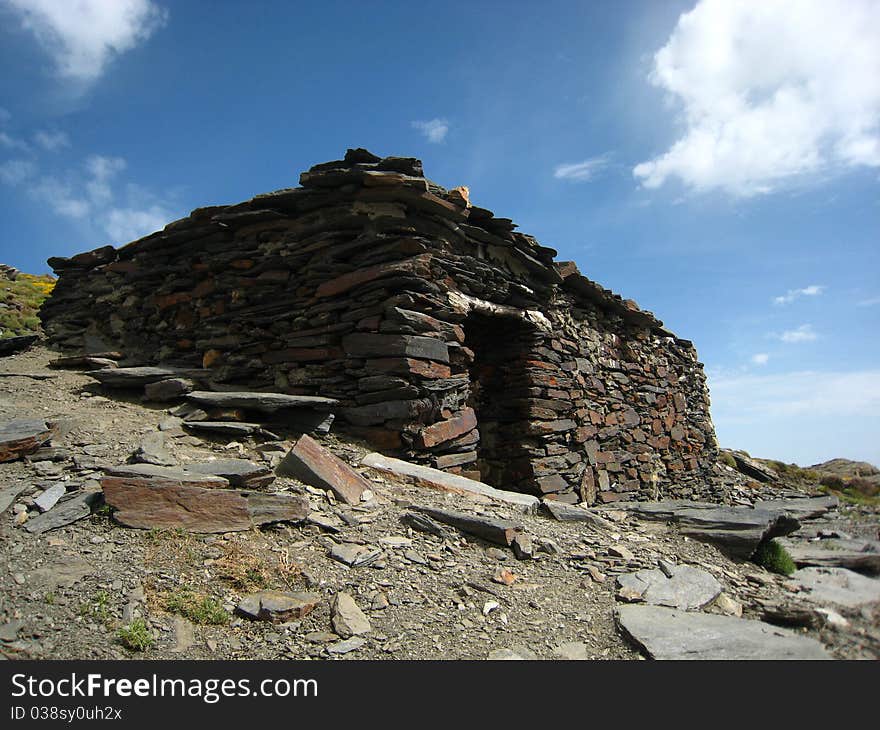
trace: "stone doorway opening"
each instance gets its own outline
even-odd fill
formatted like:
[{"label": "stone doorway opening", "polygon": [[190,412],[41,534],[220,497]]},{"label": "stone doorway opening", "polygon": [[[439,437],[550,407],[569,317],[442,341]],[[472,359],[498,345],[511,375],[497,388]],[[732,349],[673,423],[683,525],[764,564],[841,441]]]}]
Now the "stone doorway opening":
[{"label": "stone doorway opening", "polygon": [[469,368],[470,390],[468,405],[474,410],[480,435],[475,466],[481,480],[500,489],[523,492],[532,491],[529,482],[534,480],[528,441],[528,414],[529,382],[525,364],[535,339],[534,327],[520,318],[471,312],[464,321],[465,344],[475,355]]}]

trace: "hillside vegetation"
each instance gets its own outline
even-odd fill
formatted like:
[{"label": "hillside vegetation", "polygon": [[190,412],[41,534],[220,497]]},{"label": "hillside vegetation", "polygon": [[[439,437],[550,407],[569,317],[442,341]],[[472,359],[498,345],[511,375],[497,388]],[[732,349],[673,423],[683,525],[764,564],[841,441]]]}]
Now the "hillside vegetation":
[{"label": "hillside vegetation", "polygon": [[55,286],[55,279],[48,275],[32,275],[17,273],[0,275],[0,338],[40,333],[41,329],[40,321],[37,315],[38,310]]},{"label": "hillside vegetation", "polygon": [[856,504],[880,505],[880,469],[869,463],[839,458],[804,468],[797,465],[774,460],[755,459],[776,472],[782,480],[799,487],[817,488],[830,494],[834,494],[844,501]]}]

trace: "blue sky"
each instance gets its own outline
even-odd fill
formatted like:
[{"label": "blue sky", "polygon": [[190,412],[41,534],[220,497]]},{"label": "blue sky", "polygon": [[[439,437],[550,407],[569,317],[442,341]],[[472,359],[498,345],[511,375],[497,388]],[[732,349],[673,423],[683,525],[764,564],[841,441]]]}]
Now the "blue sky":
[{"label": "blue sky", "polygon": [[679,335],[693,340],[709,374],[715,422],[721,444],[804,464],[839,456],[880,462],[880,48],[880,3],[875,0],[600,2],[371,2],[322,3],[138,0],[0,0],[0,184],[0,261],[34,273],[46,271],[46,258],[132,240],[202,205],[238,202],[259,192],[296,185],[300,171],[354,147],[424,159],[427,176],[446,186],[469,185],[472,201],[514,221],[591,277],[654,312]]}]

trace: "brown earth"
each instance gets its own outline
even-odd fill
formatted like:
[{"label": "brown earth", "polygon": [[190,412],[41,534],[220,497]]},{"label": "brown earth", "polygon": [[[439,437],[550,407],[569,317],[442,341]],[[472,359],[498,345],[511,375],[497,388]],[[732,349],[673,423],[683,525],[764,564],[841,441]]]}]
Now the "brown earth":
[{"label": "brown earth", "polygon": [[[711,573],[750,619],[764,616],[763,602],[800,606],[788,580],[752,564],[730,561],[713,546],[690,540],[664,524],[643,522],[622,511],[599,510],[613,525],[603,530],[516,512],[511,506],[429,490],[358,467],[371,486],[372,497],[352,507],[335,502],[331,494],[279,476],[271,489],[306,496],[323,527],[308,523],[275,525],[248,531],[208,536],[121,527],[105,509],[67,526],[38,535],[29,533],[15,520],[41,491],[54,484],[81,485],[101,476],[101,468],[122,464],[169,413],[135,399],[107,398],[89,376],[46,368],[56,353],[41,347],[0,361],[0,421],[38,417],[62,422],[61,435],[52,443],[70,452],[59,462],[21,460],[0,465],[0,488],[23,483],[26,488],[0,518],[0,625],[0,653],[7,658],[68,659],[125,658],[263,659],[341,658],[350,659],[484,659],[501,648],[544,659],[559,658],[559,645],[579,641],[583,657],[594,659],[638,659],[641,655],[622,638],[615,624],[615,574],[656,566],[659,559],[697,566]],[[516,560],[512,551],[455,532],[448,541],[409,529],[401,520],[410,505],[437,507],[520,521],[539,550],[534,560]],[[838,658],[880,658],[880,605],[842,612],[851,623],[845,631],[817,621],[799,631],[818,639]],[[232,611],[245,594],[262,588],[317,593],[321,600],[306,617],[279,625],[240,617]],[[211,441],[168,430],[168,450],[179,464],[233,456],[263,462],[259,441]],[[331,621],[331,605],[339,592],[351,594],[372,624],[361,645],[344,655]],[[328,556],[334,541],[363,544],[383,551],[380,559],[366,567],[350,568]],[[118,629],[139,616],[145,618],[155,645],[141,654],[128,649],[119,641]],[[315,438],[352,466],[369,450],[362,444],[330,435]],[[871,512],[842,508],[842,518],[857,525],[876,518]],[[181,614],[204,597],[215,599],[185,618]],[[773,496],[746,489],[745,497]],[[197,623],[208,618],[225,622],[217,625]]]}]

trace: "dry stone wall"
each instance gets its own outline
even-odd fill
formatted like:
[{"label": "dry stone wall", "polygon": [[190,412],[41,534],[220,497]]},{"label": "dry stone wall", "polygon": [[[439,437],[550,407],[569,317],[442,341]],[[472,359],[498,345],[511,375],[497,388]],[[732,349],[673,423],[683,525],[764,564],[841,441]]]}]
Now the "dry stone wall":
[{"label": "dry stone wall", "polygon": [[671,497],[723,498],[711,477],[717,453],[703,371],[691,342],[674,337],[654,316],[582,276],[572,263],[554,263],[556,252],[517,230],[512,222],[470,204],[459,189],[447,191],[424,177],[420,161],[410,158],[379,158],[364,150],[349,150],[344,159],[317,165],[301,176],[301,187],[261,195],[237,205],[202,208],[158,232],[117,249],[108,246],[69,258],[49,259],[60,279],[40,315],[54,345],[72,353],[122,350],[130,362],[199,368],[216,389],[247,389],[332,397],[342,402],[338,423],[384,451],[484,480],[500,488],[528,492],[570,502]]}]

